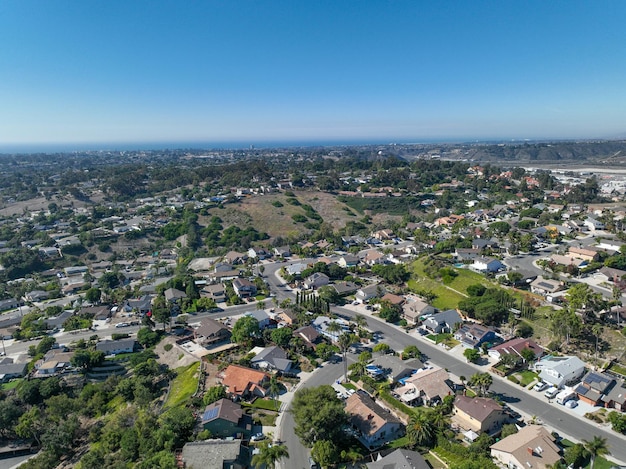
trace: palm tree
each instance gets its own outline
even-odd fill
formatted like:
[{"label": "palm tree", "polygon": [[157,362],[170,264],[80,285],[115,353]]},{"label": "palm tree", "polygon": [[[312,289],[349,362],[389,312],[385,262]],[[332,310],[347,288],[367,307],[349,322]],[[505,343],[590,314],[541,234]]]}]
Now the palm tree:
[{"label": "palm tree", "polygon": [[342,329],[341,325],[336,321],[335,320],[331,321],[330,321],[327,327],[327,331],[332,334],[335,338],[336,341],[337,339],[337,333],[339,333]]},{"label": "palm tree", "polygon": [[493,378],[489,373],[486,372],[482,373],[477,373],[472,376],[468,382],[470,386],[477,389],[478,394],[482,396],[482,395],[486,394],[490,387],[493,383]]},{"label": "palm tree", "polygon": [[359,360],[350,365],[349,368],[352,373],[352,378],[354,379],[358,379],[364,375],[366,371],[366,368],[367,364],[363,361]]},{"label": "palm tree", "polygon": [[594,436],[592,440],[588,441],[582,440],[585,449],[589,452],[591,460],[590,469],[593,469],[594,467],[596,457],[610,454],[607,443],[606,438],[597,436]]},{"label": "palm tree", "polygon": [[602,334],[603,330],[603,326],[600,324],[594,324],[592,327],[592,332],[594,335],[596,339],[595,354],[597,360],[598,352],[598,346],[600,335]]},{"label": "palm tree", "polygon": [[419,446],[427,446],[433,442],[435,434],[435,428],[425,412],[415,412],[410,418],[406,430],[407,436],[412,447]]},{"label": "palm tree", "polygon": [[283,445],[271,444],[267,440],[258,445],[259,452],[252,457],[251,463],[254,468],[259,468],[264,466],[268,469],[275,469],[277,462],[283,458],[289,458],[289,455],[287,447]]},{"label": "palm tree", "polygon": [[269,393],[273,398],[275,400],[276,406],[276,411],[279,411],[278,397],[280,394],[281,387],[280,383],[275,375],[274,375],[270,377],[269,388]]},{"label": "palm tree", "polygon": [[358,332],[360,337],[360,334],[361,330],[366,328],[367,324],[367,320],[366,319],[363,315],[359,314],[356,314],[354,318],[354,322],[357,326]]},{"label": "palm tree", "polygon": [[352,334],[347,333],[343,333],[338,337],[337,344],[339,348],[342,353],[342,357],[344,366],[344,382],[347,382],[348,378],[347,371],[348,373],[347,360],[347,352],[351,344],[354,342],[355,338]]}]

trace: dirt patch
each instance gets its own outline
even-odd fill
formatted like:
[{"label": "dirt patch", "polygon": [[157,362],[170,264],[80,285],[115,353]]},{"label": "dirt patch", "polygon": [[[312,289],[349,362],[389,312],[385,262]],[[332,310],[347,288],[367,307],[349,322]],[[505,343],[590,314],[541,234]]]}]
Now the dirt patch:
[{"label": "dirt patch", "polygon": [[[176,337],[165,337],[155,348],[155,352],[158,356],[157,362],[167,365],[171,369],[188,366],[195,362],[199,362],[199,358],[187,352],[176,344]],[[165,350],[166,344],[171,344],[172,348],[169,350]]]}]

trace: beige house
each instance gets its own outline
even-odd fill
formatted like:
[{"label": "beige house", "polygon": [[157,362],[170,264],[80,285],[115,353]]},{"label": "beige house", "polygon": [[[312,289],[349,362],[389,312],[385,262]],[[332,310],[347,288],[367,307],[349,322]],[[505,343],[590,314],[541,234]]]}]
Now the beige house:
[{"label": "beige house", "polygon": [[402,317],[406,320],[408,324],[413,325],[420,323],[420,317],[430,314],[434,314],[437,310],[432,306],[428,304],[428,303],[417,297],[411,296],[407,296],[404,304],[403,305],[403,310]]},{"label": "beige house", "polygon": [[453,394],[449,377],[448,372],[444,369],[435,366],[427,369],[420,369],[413,375],[405,380],[404,386],[396,389],[395,392],[404,403],[415,405],[422,403],[429,406],[434,405],[442,401],[444,397]]},{"label": "beige house", "polygon": [[356,436],[363,445],[370,449],[374,449],[382,446],[388,442],[401,437],[404,433],[404,425],[395,416],[375,402],[372,398],[363,391],[358,391],[350,396],[347,400],[345,410],[348,415],[350,424],[356,431]]},{"label": "beige house", "polygon": [[477,433],[484,432],[491,434],[497,433],[506,421],[507,417],[502,407],[494,400],[489,398],[477,397],[472,398],[467,396],[459,395],[454,401],[453,419],[459,426],[465,429],[471,430]]},{"label": "beige house", "polygon": [[533,425],[529,425],[520,429],[518,433],[509,436],[499,441],[491,446],[491,456],[504,466],[513,469],[522,469],[526,468],[545,469],[561,459],[560,450],[556,444],[553,436],[543,426]]}]

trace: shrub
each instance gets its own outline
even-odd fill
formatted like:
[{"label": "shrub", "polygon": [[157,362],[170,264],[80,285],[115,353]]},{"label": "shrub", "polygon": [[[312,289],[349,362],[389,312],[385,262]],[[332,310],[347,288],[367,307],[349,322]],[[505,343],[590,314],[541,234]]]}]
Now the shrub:
[{"label": "shrub", "polygon": [[169,343],[164,345],[164,350],[169,352],[173,348],[173,344]]},{"label": "shrub", "polygon": [[281,202],[277,200],[275,201],[274,202],[273,200],[272,205],[275,207],[279,208],[284,206],[285,205]]},{"label": "shrub", "polygon": [[111,337],[113,341],[118,340],[125,339],[130,337],[130,335],[126,333],[113,333]]}]

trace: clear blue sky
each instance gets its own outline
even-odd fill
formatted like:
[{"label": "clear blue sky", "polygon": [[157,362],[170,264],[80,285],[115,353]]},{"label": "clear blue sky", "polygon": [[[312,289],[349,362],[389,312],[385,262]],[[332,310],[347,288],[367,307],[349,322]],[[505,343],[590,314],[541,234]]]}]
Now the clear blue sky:
[{"label": "clear blue sky", "polygon": [[609,138],[626,137],[626,1],[411,0],[183,0],[113,0],[99,1],[1,0],[0,5],[0,145],[78,142],[95,143],[151,142],[241,142],[335,140],[371,140],[409,142],[438,139]]}]

